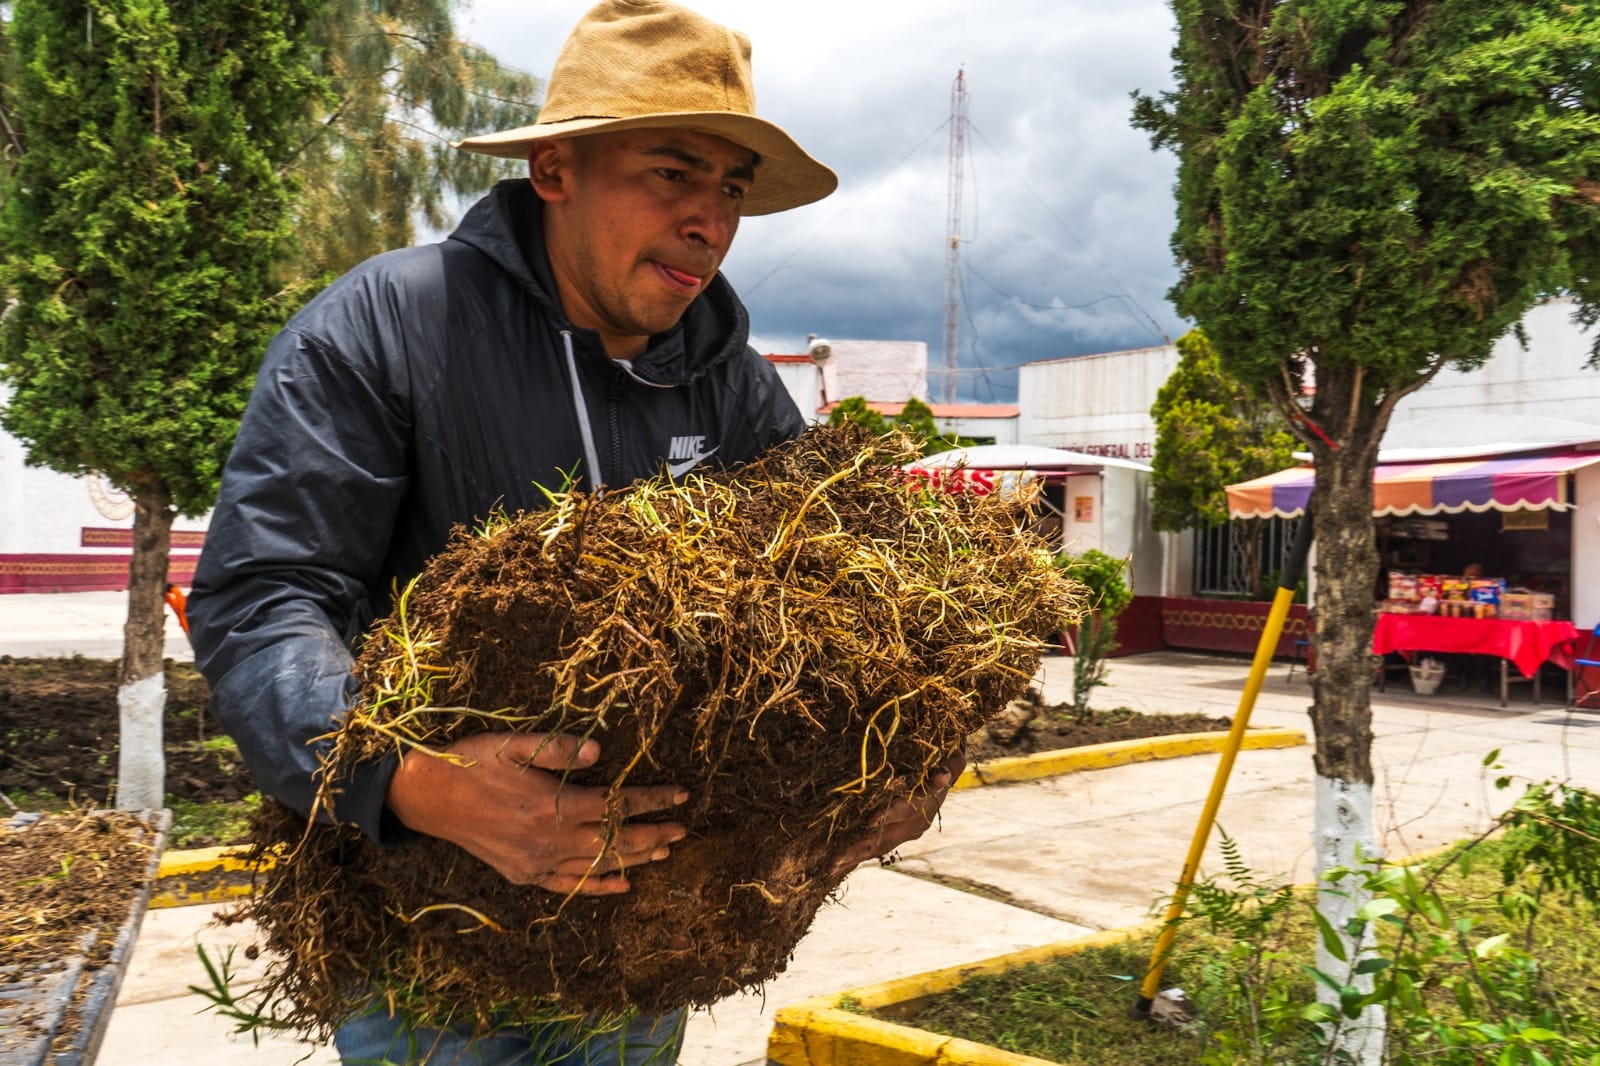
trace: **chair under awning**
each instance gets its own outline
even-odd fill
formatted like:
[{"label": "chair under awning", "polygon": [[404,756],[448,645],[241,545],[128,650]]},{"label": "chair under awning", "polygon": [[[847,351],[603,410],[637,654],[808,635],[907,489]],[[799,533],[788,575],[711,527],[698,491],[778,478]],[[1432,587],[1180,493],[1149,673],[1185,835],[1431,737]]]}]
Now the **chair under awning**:
[{"label": "chair under awning", "polygon": [[[1381,463],[1374,470],[1374,516],[1422,515],[1468,511],[1565,510],[1573,507],[1567,474],[1600,461],[1600,452],[1563,451],[1529,455],[1484,457],[1423,462]],[[1235,519],[1276,517],[1291,518],[1304,514],[1312,492],[1315,471],[1309,466],[1298,466],[1226,488],[1230,514]]]}]

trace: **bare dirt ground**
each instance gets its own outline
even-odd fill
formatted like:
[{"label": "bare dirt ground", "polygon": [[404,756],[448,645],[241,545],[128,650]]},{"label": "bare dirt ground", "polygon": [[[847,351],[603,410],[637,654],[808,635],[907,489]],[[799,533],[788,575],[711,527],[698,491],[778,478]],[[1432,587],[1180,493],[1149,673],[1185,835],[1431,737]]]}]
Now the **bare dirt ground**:
[{"label": "bare dirt ground", "polygon": [[[114,798],[119,722],[116,661],[83,658],[19,659],[0,655],[0,790],[21,806],[57,806],[51,799],[69,804],[109,805]],[[197,802],[240,800],[255,787],[242,760],[205,711],[209,691],[204,680],[191,665],[167,663],[167,708],[164,732],[168,797]]]}]

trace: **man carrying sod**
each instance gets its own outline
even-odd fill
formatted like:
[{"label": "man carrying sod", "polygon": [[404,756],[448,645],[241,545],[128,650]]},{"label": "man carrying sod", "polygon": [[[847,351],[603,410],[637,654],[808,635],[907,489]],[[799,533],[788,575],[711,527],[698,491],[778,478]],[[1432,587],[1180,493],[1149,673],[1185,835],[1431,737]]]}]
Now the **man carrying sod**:
[{"label": "man carrying sod", "polygon": [[[474,524],[494,509],[535,509],[570,476],[590,490],[697,465],[736,465],[801,432],[804,422],[770,367],[748,344],[748,316],[719,269],[743,216],[784,211],[828,196],[837,179],[778,128],[755,115],[748,40],[679,6],[652,0],[606,0],[583,17],[558,57],[537,124],[461,142],[465,150],[528,160],[530,178],[503,181],[473,207],[447,241],[383,254],[354,269],[311,301],[271,343],[229,462],[188,608],[198,663],[214,688],[213,704],[265,793],[309,812],[320,744],[353,699],[352,648],[392,595],[444,546],[453,526]],[[396,755],[363,767],[344,784],[333,814],[396,848],[423,833],[454,842],[511,881],[558,893],[626,893],[628,868],[663,859],[685,830],[675,821],[632,821],[606,841],[607,789],[560,785],[556,771],[593,765],[600,751],[595,740],[484,731],[450,745],[458,760]],[[485,1063],[671,1061],[682,1036],[681,1017],[647,1018],[599,1035],[587,1026],[507,1026],[487,1039],[413,1025],[380,1002],[345,1025],[335,1040],[345,1061]],[[879,834],[851,853],[857,863],[923,834],[965,760],[956,754],[935,771],[922,794],[885,810]],[[688,798],[680,787],[622,788],[627,815],[658,815]]]}]

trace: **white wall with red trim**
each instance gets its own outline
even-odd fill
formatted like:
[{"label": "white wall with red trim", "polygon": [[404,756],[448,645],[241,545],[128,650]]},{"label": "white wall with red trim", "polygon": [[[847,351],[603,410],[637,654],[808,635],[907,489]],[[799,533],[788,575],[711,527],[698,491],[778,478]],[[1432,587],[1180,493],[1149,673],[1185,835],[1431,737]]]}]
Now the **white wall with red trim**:
[{"label": "white wall with red trim", "polygon": [[[133,501],[97,474],[73,477],[26,464],[27,450],[22,441],[0,431],[0,593],[105,590],[125,589],[133,520]],[[178,583],[187,585],[205,526],[204,521],[179,520],[175,525],[176,546],[170,573]],[[5,390],[0,390],[0,407],[10,399]]]}]

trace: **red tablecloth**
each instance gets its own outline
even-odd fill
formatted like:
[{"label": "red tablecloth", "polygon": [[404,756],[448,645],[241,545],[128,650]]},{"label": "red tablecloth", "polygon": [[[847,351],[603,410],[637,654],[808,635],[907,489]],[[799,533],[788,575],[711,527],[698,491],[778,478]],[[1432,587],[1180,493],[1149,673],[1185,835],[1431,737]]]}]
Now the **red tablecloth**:
[{"label": "red tablecloth", "polygon": [[1496,656],[1512,661],[1524,677],[1531,677],[1543,662],[1549,660],[1566,669],[1571,668],[1578,631],[1571,621],[1524,621],[1495,618],[1475,619],[1379,612],[1374,633],[1373,650],[1377,653],[1423,651],[1466,653]]}]

